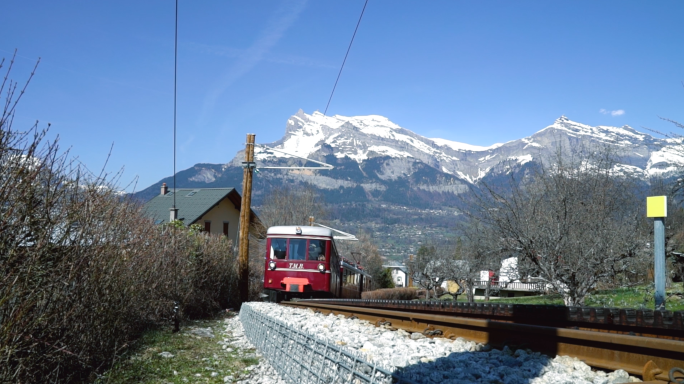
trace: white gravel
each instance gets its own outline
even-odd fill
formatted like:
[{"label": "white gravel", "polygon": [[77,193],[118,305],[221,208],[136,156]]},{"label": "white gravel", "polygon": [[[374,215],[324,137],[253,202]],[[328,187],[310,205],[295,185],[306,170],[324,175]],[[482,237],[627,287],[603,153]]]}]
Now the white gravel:
[{"label": "white gravel", "polygon": [[[566,356],[549,357],[536,352],[521,349],[513,351],[506,347],[502,350],[493,350],[487,345],[479,344],[459,338],[453,341],[445,338],[427,338],[418,333],[411,334],[402,330],[393,331],[383,327],[376,327],[369,322],[357,319],[350,320],[341,315],[336,316],[317,314],[310,310],[291,308],[268,303],[254,302],[248,304],[254,309],[286,323],[291,326],[348,349],[362,353],[368,361],[392,370],[397,370],[406,378],[419,383],[452,383],[467,384],[471,383],[530,384],[612,384],[642,381],[621,370],[609,373],[594,371],[587,365],[577,359]],[[256,381],[259,375],[249,383],[276,383],[276,381]],[[262,362],[264,371],[273,372],[271,367]],[[237,318],[231,321],[239,323]]]}]

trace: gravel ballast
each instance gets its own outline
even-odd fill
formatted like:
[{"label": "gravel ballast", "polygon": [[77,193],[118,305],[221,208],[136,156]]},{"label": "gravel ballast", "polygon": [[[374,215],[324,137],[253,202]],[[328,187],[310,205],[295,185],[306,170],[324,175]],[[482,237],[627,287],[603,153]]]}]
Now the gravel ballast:
[{"label": "gravel ballast", "polygon": [[[391,370],[395,370],[404,377],[417,383],[443,383],[556,384],[614,384],[641,381],[622,370],[609,373],[594,371],[587,365],[577,359],[566,356],[551,357],[532,351],[520,349],[514,351],[505,346],[503,350],[490,349],[488,345],[479,344],[462,339],[428,338],[419,333],[411,333],[401,330],[391,330],[384,326],[378,327],[364,320],[346,318],[342,315],[323,315],[307,309],[290,308],[269,303],[254,302],[244,304],[292,327],[315,335],[321,339],[362,354],[368,361]],[[273,369],[264,365],[264,370],[274,373]],[[240,334],[236,327],[233,336]],[[277,381],[258,381],[262,383]],[[259,377],[254,375],[253,380]]]},{"label": "gravel ballast", "polygon": [[[224,383],[231,383],[236,382],[239,384],[287,384],[270,365],[267,360],[257,353],[254,357],[258,358],[259,363],[247,368],[249,372],[236,377],[230,376],[223,377]],[[254,349],[253,345],[245,337],[243,328],[238,316],[224,320],[226,326],[223,332],[225,338],[218,342],[226,349],[247,350]]]}]

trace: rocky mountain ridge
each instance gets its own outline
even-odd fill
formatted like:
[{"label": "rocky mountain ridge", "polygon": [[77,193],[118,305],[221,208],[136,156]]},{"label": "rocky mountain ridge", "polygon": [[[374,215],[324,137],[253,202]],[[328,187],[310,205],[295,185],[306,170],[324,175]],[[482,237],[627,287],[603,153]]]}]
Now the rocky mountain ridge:
[{"label": "rocky mountain ridge", "polygon": [[[283,139],[255,148],[257,167],[318,165],[268,148],[274,148],[302,157],[324,162],[335,167],[330,170],[283,170],[263,169],[255,175],[253,183],[253,204],[257,211],[270,190],[283,185],[303,184],[316,189],[328,204],[331,223],[338,228],[355,234],[362,229],[373,236],[382,254],[396,260],[402,260],[413,254],[425,239],[439,240],[453,235],[453,228],[459,217],[460,194],[482,182],[497,184],[509,172],[523,172],[551,154],[559,144],[568,147],[580,142],[585,145],[610,145],[619,151],[623,161],[615,169],[616,174],[629,174],[640,177],[646,184],[651,176],[674,176],[684,162],[684,152],[675,140],[656,138],[628,127],[588,126],[562,117],[529,137],[487,147],[475,146],[438,138],[426,138],[400,126],[381,116],[324,116],[316,111],[310,115],[300,111],[288,119]],[[176,185],[180,188],[234,187],[241,192],[244,153],[240,151],[231,161],[223,164],[197,164],[176,174]],[[135,194],[141,200],[146,201],[158,194],[162,183],[172,186],[173,177],[169,176]]]},{"label": "rocky mountain ridge", "polygon": [[[622,162],[615,168],[616,174],[629,173],[646,180],[653,176],[668,176],[677,171],[684,162],[684,151],[676,140],[656,138],[628,127],[590,126],[573,121],[563,116],[548,126],[528,137],[486,147],[476,146],[438,138],[426,138],[396,124],[385,117],[376,115],[348,117],[342,116],[325,116],[318,112],[307,114],[301,110],[288,119],[284,136],[278,141],[254,148],[257,167],[276,166],[303,166],[306,162],[303,157],[334,165],[333,170],[262,170],[255,178],[255,200],[257,204],[266,191],[277,185],[296,183],[307,184],[319,190],[331,204],[378,202],[428,208],[453,204],[456,196],[481,180],[500,176],[502,169],[518,170],[550,156],[559,144],[569,148],[579,142],[589,146],[604,145],[614,146],[619,152]],[[241,151],[230,162],[223,164],[198,164],[177,174],[178,187],[240,187],[242,177],[241,163],[245,154]],[[138,193],[142,199],[148,199],[158,192],[160,183],[171,181],[169,177]],[[271,150],[271,147],[285,152],[291,155]]]}]

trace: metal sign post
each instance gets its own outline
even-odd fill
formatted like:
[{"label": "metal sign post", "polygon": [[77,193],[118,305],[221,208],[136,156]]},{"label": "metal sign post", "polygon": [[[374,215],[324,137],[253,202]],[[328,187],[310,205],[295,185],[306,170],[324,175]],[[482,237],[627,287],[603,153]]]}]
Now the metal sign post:
[{"label": "metal sign post", "polygon": [[654,217],[654,263],[655,297],[655,310],[665,310],[665,280],[666,276],[665,265],[665,232],[664,219],[667,215],[667,196],[653,196],[647,198],[647,217]]}]

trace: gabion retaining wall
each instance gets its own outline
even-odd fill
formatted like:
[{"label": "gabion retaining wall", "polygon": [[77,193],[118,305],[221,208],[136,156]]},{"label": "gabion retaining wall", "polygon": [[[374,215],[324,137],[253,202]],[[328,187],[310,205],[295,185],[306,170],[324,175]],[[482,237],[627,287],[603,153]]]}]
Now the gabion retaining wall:
[{"label": "gabion retaining wall", "polygon": [[240,310],[240,320],[243,326],[246,337],[260,352],[283,379],[293,384],[306,383],[316,384],[320,383],[339,384],[345,383],[360,384],[413,384],[407,380],[403,380],[396,374],[366,361],[355,353],[331,344],[312,335],[293,328],[278,320],[274,319],[251,308],[246,302]]}]

